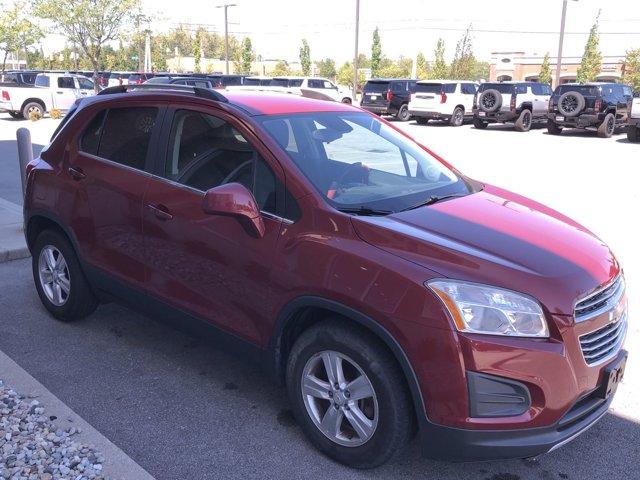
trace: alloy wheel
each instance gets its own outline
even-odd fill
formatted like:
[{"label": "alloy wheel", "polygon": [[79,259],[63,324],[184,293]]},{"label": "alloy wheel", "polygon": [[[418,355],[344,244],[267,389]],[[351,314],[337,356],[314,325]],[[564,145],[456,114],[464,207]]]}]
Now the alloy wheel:
[{"label": "alloy wheel", "polygon": [[40,252],[38,262],[39,282],[48,300],[54,305],[59,307],[65,304],[68,299],[71,288],[69,270],[65,259],[61,252],[55,247],[51,245],[46,245]]},{"label": "alloy wheel", "polygon": [[306,410],[316,427],[328,438],[337,444],[349,447],[356,447],[364,444],[371,439],[377,427],[379,415],[377,397],[371,382],[361,367],[348,356],[335,351],[328,350],[317,353],[308,360],[302,372],[301,391]]},{"label": "alloy wheel", "polygon": [[571,95],[568,95],[563,99],[562,104],[563,110],[568,113],[573,113],[578,107],[578,100],[575,96]]},{"label": "alloy wheel", "polygon": [[607,134],[610,135],[608,136],[613,135],[615,128],[615,120],[613,116],[612,116],[608,119],[607,126]]}]

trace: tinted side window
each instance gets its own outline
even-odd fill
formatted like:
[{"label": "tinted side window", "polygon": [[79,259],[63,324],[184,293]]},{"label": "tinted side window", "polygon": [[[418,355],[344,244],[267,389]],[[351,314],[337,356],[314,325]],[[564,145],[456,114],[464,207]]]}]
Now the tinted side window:
[{"label": "tinted side window", "polygon": [[394,92],[402,92],[406,91],[407,87],[406,86],[406,82],[393,82],[391,85],[391,90]]},{"label": "tinted side window", "polygon": [[75,88],[74,79],[71,77],[58,77],[57,82],[58,88],[73,89]]},{"label": "tinted side window", "polygon": [[103,110],[96,115],[89,124],[81,138],[80,143],[80,150],[91,155],[97,155],[103,125],[106,112],[106,110]]},{"label": "tinted side window", "polygon": [[158,107],[130,107],[128,108],[117,108],[109,110],[104,124],[98,151],[98,156],[134,168],[142,170],[144,167],[151,136],[158,113]]},{"label": "tinted side window", "polygon": [[527,85],[520,85],[520,84],[515,86],[516,90],[516,94],[526,94],[528,89],[527,90]]},{"label": "tinted side window", "polygon": [[632,91],[631,87],[625,85],[621,88],[623,88],[623,94],[630,97],[633,95],[633,91]]},{"label": "tinted side window", "polygon": [[461,91],[463,94],[474,95],[476,94],[477,89],[475,84],[465,83],[466,84],[462,84]]},{"label": "tinted side window", "polygon": [[44,87],[49,87],[50,85],[50,80],[48,76],[41,75],[41,76],[36,77],[35,85],[37,86]]},{"label": "tinted side window", "polygon": [[544,95],[544,91],[541,85],[539,84],[533,84],[531,85],[532,93],[535,95]]},{"label": "tinted side window", "polygon": [[457,86],[457,84],[453,83],[455,84],[445,84],[443,85],[443,89],[444,93],[455,93]]}]

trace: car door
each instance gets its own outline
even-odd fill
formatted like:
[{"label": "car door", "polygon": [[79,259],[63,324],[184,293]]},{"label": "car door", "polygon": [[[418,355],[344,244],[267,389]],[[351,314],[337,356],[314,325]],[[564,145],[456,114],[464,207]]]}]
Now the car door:
[{"label": "car door", "polygon": [[149,160],[154,157],[154,145],[158,143],[160,121],[164,109],[152,104],[137,103],[133,105],[124,102],[120,105],[98,111],[88,120],[88,126],[79,136],[79,141],[70,143],[69,165],[64,170],[69,179],[69,189],[63,193],[67,198],[66,205],[72,205],[69,222],[77,238],[83,258],[100,272],[106,274],[102,280],[114,279],[144,290],[144,275],[142,221],[142,201],[149,179]]},{"label": "car door", "polygon": [[77,96],[80,97],[92,96],[95,92],[95,87],[93,81],[87,78],[81,77],[76,77],[75,81],[77,92]]},{"label": "car door", "polygon": [[53,94],[53,107],[59,110],[66,111],[70,109],[77,99],[76,89],[76,85],[74,77],[68,76],[60,76],[55,79],[56,85],[51,86]]},{"label": "car door", "polygon": [[[166,121],[162,137],[167,139],[165,161],[157,175],[151,179],[144,200],[143,223],[147,270],[147,286],[151,294],[165,303],[254,343],[260,343],[268,333],[269,311],[272,276],[272,257],[283,220],[278,215],[278,203],[282,200],[283,174],[277,162],[267,163],[265,151],[255,147],[259,142],[229,115],[222,112],[212,114],[210,109],[176,109],[171,112],[171,121]],[[231,181],[242,184],[252,191],[263,214],[265,233],[262,238],[255,238],[237,218],[206,214],[202,207],[204,194],[209,189]]]}]

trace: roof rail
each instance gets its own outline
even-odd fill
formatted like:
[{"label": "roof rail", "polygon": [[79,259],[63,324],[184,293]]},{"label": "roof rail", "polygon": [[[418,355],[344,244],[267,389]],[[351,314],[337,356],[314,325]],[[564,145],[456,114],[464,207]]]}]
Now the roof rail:
[{"label": "roof rail", "polygon": [[212,89],[184,85],[166,84],[129,84],[127,85],[120,85],[106,88],[99,92],[98,95],[104,95],[125,93],[132,90],[150,90],[171,91],[183,93],[191,93],[198,97],[205,98],[219,102],[228,103],[228,99],[223,95]]}]

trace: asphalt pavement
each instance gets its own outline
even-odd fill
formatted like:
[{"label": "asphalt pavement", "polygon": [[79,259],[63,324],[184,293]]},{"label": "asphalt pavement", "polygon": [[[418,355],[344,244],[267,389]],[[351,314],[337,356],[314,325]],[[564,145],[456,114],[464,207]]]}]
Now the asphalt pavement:
[{"label": "asphalt pavement", "polygon": [[[284,390],[273,385],[257,366],[226,352],[222,346],[200,340],[114,304],[103,305],[89,319],[68,325],[53,320],[42,307],[33,286],[29,258],[0,264],[0,349],[158,480],[237,478],[260,479],[311,478],[385,479],[402,478],[505,480],[536,479],[640,479],[640,420],[639,329],[635,315],[640,267],[636,244],[638,192],[636,187],[640,147],[626,143],[622,136],[607,140],[572,134],[564,138],[549,137],[539,130],[521,134],[497,128],[479,132],[468,126],[458,128],[405,124],[401,125],[467,173],[544,201],[583,222],[608,242],[625,265],[631,299],[631,322],[627,342],[630,358],[627,374],[614,402],[613,410],[589,431],[561,449],[534,460],[455,464],[424,460],[415,441],[399,458],[375,471],[350,470],[319,454],[305,439],[291,415]],[[9,170],[0,172],[0,198],[10,194],[12,181]]]}]

